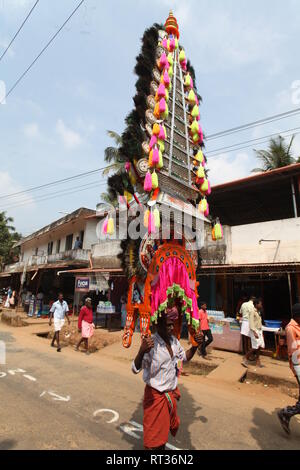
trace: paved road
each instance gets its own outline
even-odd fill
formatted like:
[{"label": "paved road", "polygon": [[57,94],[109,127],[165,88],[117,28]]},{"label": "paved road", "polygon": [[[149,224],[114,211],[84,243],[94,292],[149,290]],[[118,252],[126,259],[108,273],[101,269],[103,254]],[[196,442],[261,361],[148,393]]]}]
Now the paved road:
[{"label": "paved road", "polygon": [[[5,341],[7,346],[7,364],[0,367],[0,404],[1,410],[0,449],[142,449],[142,404],[143,384],[140,378],[130,373],[130,361],[104,357],[100,352],[87,357],[68,348],[59,353],[49,347],[49,341],[28,334],[27,329],[13,329],[0,325],[0,340]],[[287,439],[277,422],[275,409],[293,401],[285,396],[261,386],[249,386],[241,384],[231,387],[220,384],[207,383],[205,377],[191,376],[181,378],[180,388],[182,393],[180,412],[182,421],[181,428],[176,439],[170,439],[170,445],[180,449],[299,449],[300,435],[300,422],[295,420],[292,426],[293,436]]]}]

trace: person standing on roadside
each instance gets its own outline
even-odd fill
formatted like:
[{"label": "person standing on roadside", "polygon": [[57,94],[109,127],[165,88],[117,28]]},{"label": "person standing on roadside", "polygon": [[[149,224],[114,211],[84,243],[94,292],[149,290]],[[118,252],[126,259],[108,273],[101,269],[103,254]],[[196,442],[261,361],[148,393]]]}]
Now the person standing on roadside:
[{"label": "person standing on roadside", "polygon": [[255,308],[249,310],[249,327],[250,331],[251,347],[250,351],[246,354],[242,365],[247,368],[249,365],[249,360],[252,355],[255,355],[256,359],[256,366],[261,368],[263,367],[260,360],[260,350],[265,348],[264,337],[262,327],[262,319],[260,313],[259,313],[262,309],[262,299],[255,299],[253,302],[253,307]]},{"label": "person standing on roadside", "polygon": [[283,409],[278,412],[278,417],[283,428],[286,433],[290,435],[290,420],[295,416],[300,414],[300,304],[298,303],[293,306],[292,310],[293,318],[287,326],[286,331],[290,367],[297,381],[299,388],[299,396],[298,401],[295,406],[289,406]]},{"label": "person standing on roadside", "polygon": [[253,302],[255,299],[255,297],[251,295],[250,299],[242,304],[240,310],[241,331],[243,346],[243,352],[246,356],[251,348],[250,332],[249,319],[249,313],[254,311],[254,306]]},{"label": "person standing on roadside", "polygon": [[198,349],[198,354],[204,358],[205,360],[207,357],[207,353],[206,348],[213,342],[213,338],[210,327],[209,326],[207,310],[207,306],[206,302],[202,301],[200,304],[199,316],[200,322],[200,328],[202,332],[203,336],[203,341],[201,345]]},{"label": "person standing on roadside", "polygon": [[63,298],[63,294],[59,292],[58,301],[54,302],[50,310],[50,314],[49,325],[50,327],[52,324],[52,318],[54,318],[54,329],[55,331],[53,339],[51,343],[51,347],[55,347],[54,344],[56,339],[57,345],[57,352],[61,352],[60,341],[60,332],[63,327],[65,322],[66,317],[70,326],[70,321],[68,317],[69,308],[67,302]]},{"label": "person standing on roadside", "polygon": [[85,302],[85,306],[81,307],[80,314],[78,320],[78,330],[82,333],[82,337],[74,349],[79,352],[79,347],[83,341],[85,344],[86,354],[89,355],[88,344],[88,339],[92,337],[94,333],[95,326],[93,323],[93,315],[92,302],[91,298],[86,298]]}]

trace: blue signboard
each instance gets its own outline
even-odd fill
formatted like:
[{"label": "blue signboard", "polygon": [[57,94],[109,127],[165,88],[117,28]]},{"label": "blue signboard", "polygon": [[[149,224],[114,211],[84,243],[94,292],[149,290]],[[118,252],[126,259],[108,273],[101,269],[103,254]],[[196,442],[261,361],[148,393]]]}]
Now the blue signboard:
[{"label": "blue signboard", "polygon": [[76,280],[75,287],[75,291],[78,292],[89,292],[90,283],[90,279],[87,277],[77,277]]}]

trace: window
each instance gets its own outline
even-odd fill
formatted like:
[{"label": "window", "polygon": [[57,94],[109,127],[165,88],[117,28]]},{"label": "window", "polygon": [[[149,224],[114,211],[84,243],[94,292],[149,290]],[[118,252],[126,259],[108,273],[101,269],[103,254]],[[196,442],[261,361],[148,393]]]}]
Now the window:
[{"label": "window", "polygon": [[38,254],[38,248],[36,248],[35,251],[35,256],[39,255]]},{"label": "window", "polygon": [[56,245],[56,252],[57,254],[60,253],[61,240],[57,240]]},{"label": "window", "polygon": [[73,234],[71,234],[67,236],[66,239],[65,251],[69,251],[72,250],[73,240]]},{"label": "window", "polygon": [[81,231],[80,234],[80,239],[83,244],[84,238],[84,231]]},{"label": "window", "polygon": [[53,251],[53,242],[54,241],[48,243],[48,255],[52,255]]}]

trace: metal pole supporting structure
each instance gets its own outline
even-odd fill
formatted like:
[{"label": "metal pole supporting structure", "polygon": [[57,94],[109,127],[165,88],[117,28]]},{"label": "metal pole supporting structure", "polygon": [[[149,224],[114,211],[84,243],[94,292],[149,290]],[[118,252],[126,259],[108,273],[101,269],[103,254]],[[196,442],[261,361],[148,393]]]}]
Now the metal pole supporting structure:
[{"label": "metal pole supporting structure", "polygon": [[291,184],[292,194],[293,202],[294,214],[295,218],[298,218],[298,213],[297,204],[296,195],[295,186],[293,178],[291,178]]},{"label": "metal pole supporting structure", "polygon": [[292,309],[293,305],[292,296],[291,279],[291,277],[290,273],[287,273],[288,279],[289,293],[290,303],[291,317],[292,315]]}]

